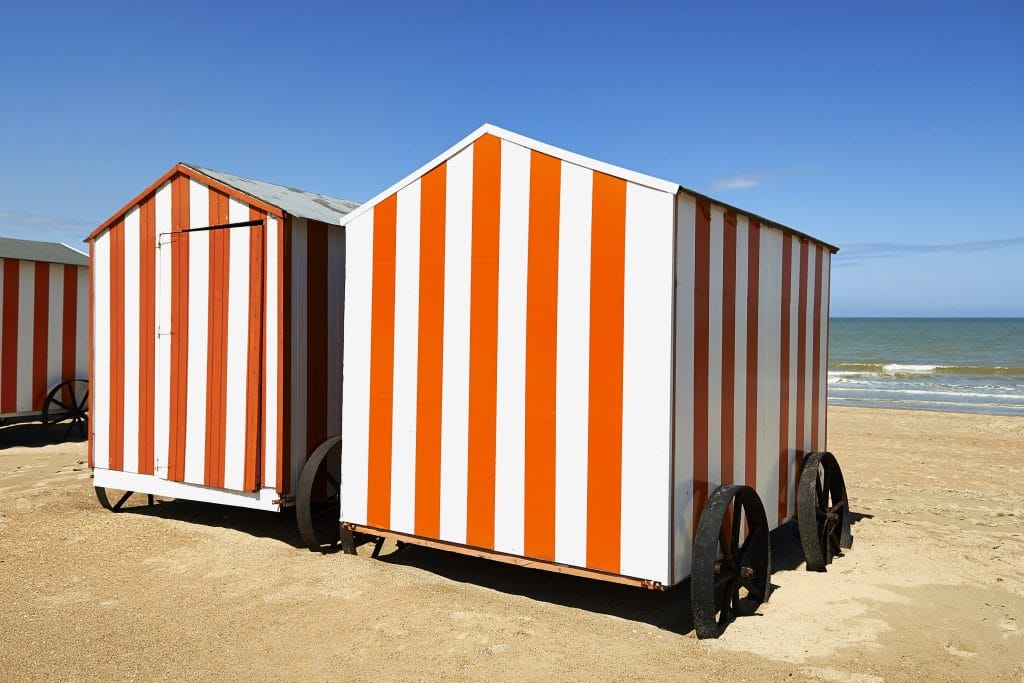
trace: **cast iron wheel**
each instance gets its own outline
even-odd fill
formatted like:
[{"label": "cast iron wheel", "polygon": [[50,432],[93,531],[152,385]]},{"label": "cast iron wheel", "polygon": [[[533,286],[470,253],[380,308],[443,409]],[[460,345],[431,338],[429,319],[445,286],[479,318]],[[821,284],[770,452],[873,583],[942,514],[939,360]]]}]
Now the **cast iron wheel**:
[{"label": "cast iron wheel", "polygon": [[67,441],[69,437],[84,441],[88,435],[88,402],[89,394],[88,381],[84,379],[74,379],[60,383],[51,390],[44,400],[42,414],[42,420],[52,440],[59,442]]},{"label": "cast iron wheel", "polygon": [[841,469],[835,457],[830,452],[813,452],[806,455],[799,483],[797,505],[799,533],[808,571],[826,571],[826,567],[834,557],[843,555],[842,549],[852,547],[849,507],[845,483]]},{"label": "cast iron wheel", "polygon": [[337,436],[328,439],[315,449],[306,462],[299,477],[296,493],[296,519],[300,535],[305,545],[313,552],[331,552],[337,549],[339,541],[340,499],[340,459],[341,437]]},{"label": "cast iron wheel", "polygon": [[[698,638],[717,638],[737,615],[753,613],[759,604],[768,600],[771,588],[771,557],[768,522],[762,502],[754,488],[741,485],[721,485],[713,491],[700,517],[694,543],[691,579],[691,601],[694,627]],[[745,517],[746,535],[742,523]]]},{"label": "cast iron wheel", "polygon": [[[102,507],[113,512],[118,512],[134,493],[133,491],[118,491],[116,497],[118,498],[117,502],[112,504],[106,488],[97,486],[94,486],[95,493]],[[149,506],[154,505],[154,495],[148,494],[147,501]]]}]

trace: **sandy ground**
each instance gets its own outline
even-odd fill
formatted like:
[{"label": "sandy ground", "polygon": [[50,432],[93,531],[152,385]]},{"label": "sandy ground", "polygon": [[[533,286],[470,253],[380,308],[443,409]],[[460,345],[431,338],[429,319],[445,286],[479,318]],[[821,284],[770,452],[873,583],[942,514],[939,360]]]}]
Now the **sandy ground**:
[{"label": "sandy ground", "polygon": [[[738,620],[719,641],[697,641],[690,626],[688,588],[659,593],[546,573],[420,548],[369,557],[319,556],[300,549],[289,517],[176,501],[146,507],[144,498],[121,515],[101,510],[92,493],[83,444],[36,447],[13,445],[0,453],[0,679],[284,679],[580,679],[993,680],[1024,680],[1024,419],[936,413],[830,408],[830,446],[843,464],[856,517],[854,548],[822,574],[805,572],[792,528],[782,528],[774,540],[776,592],[757,615]],[[0,428],[0,446],[39,440],[32,427]]]}]

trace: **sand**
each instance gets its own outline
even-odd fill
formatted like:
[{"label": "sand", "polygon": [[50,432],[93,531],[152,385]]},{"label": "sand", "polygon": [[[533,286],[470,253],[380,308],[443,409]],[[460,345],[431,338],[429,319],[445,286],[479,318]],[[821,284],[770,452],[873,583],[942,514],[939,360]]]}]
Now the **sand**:
[{"label": "sand", "polygon": [[[514,567],[421,548],[398,551],[386,546],[382,558],[315,555],[302,549],[289,517],[178,501],[146,507],[144,498],[133,499],[127,511],[116,515],[99,508],[92,492],[83,444],[6,448],[0,458],[0,680],[95,679],[465,680],[546,679],[916,680],[1024,680],[1024,418],[832,407],[829,411],[830,447],[843,465],[856,518],[854,548],[822,574],[805,572],[791,528],[775,534],[775,594],[755,615],[736,621],[718,641],[697,641],[689,624],[688,588],[659,593]],[[0,442],[32,440],[30,428],[0,428]]]}]

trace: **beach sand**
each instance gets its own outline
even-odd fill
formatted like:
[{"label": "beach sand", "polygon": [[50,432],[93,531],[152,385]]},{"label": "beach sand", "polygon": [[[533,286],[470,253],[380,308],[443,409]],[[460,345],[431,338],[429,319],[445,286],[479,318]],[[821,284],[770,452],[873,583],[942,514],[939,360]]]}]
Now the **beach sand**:
[{"label": "beach sand", "polygon": [[[688,587],[661,593],[529,570],[421,548],[393,552],[386,545],[382,558],[315,555],[301,548],[289,517],[178,501],[147,507],[139,496],[119,515],[101,509],[92,493],[83,444],[2,450],[0,461],[0,680],[53,679],[425,679],[582,679],[883,680],[1024,680],[1024,418],[852,408],[829,408],[829,445],[843,466],[856,519],[854,548],[822,574],[805,572],[791,527],[776,533],[775,593],[756,615],[736,621],[718,641],[697,641],[690,628]],[[25,426],[0,429],[0,440],[31,438]]]}]

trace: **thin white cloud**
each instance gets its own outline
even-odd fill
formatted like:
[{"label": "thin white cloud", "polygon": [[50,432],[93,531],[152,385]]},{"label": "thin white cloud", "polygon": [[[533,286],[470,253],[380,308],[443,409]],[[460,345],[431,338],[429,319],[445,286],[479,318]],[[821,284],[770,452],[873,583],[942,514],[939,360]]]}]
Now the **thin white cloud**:
[{"label": "thin white cloud", "polygon": [[94,226],[90,221],[29,212],[9,210],[0,210],[0,236],[12,238],[76,243],[84,239]]},{"label": "thin white cloud", "polygon": [[858,265],[866,260],[932,253],[973,253],[1019,247],[1024,246],[1024,236],[993,240],[984,240],[944,244],[884,243],[860,243],[841,245],[836,263],[838,267]]},{"label": "thin white cloud", "polygon": [[786,178],[820,174],[822,171],[822,167],[806,167],[802,168],[779,169],[759,171],[747,171],[712,180],[710,184],[713,190],[736,190],[749,189],[769,182]]},{"label": "thin white cloud", "polygon": [[711,182],[712,189],[719,190],[748,189],[760,185],[765,181],[763,177],[750,174],[738,174],[738,175],[717,179]]}]

